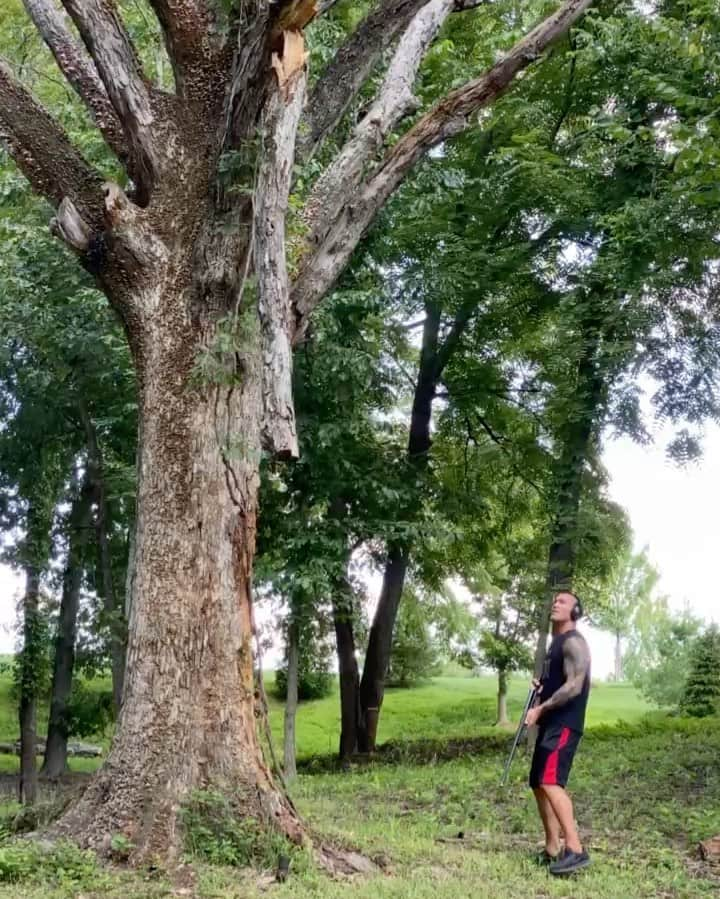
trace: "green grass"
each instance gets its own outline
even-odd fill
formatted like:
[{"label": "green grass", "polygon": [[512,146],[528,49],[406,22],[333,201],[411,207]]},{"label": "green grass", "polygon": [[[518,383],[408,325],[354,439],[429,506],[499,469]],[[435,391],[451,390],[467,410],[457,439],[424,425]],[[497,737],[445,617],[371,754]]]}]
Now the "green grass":
[{"label": "green grass", "polygon": [[[630,686],[599,684],[592,691],[588,717],[589,728],[577,756],[570,783],[580,829],[594,861],[591,869],[569,882],[553,880],[531,861],[542,835],[532,796],[526,786],[528,758],[518,755],[507,788],[498,786],[510,734],[487,741],[481,753],[439,762],[417,742],[410,756],[397,764],[375,763],[342,773],[303,773],[292,786],[293,798],[315,833],[384,861],[377,874],[350,881],[328,879],[305,856],[297,856],[289,882],[271,888],[276,899],[474,899],[516,899],[520,897],[582,899],[693,899],[720,895],[720,869],[703,868],[694,856],[698,840],[720,833],[720,720],[690,721],[652,714]],[[445,676],[413,691],[389,691],[380,733],[381,741],[438,741],[493,733],[494,685],[492,680]],[[167,876],[106,870],[84,857],[67,852],[63,857],[24,861],[23,883],[0,883],[0,899],[65,899],[70,897],[142,899],[181,894]],[[301,705],[298,723],[299,752],[304,758],[335,751],[338,722],[337,697]],[[198,863],[194,896],[259,899],[264,893],[256,874]],[[525,699],[527,683],[519,679],[511,685],[510,713],[516,717]],[[281,706],[273,699],[271,713],[275,732],[281,727]],[[0,846],[1,879],[5,848]]]},{"label": "green grass", "polygon": [[[413,690],[391,689],[387,692],[380,721],[379,742],[420,740],[431,736],[436,739],[461,738],[496,732],[494,725],[496,713],[496,680],[491,677],[466,677],[443,676]],[[336,692],[329,698],[300,704],[298,713],[297,726],[297,750],[299,759],[336,752],[340,724],[339,699]],[[587,720],[589,726],[620,720],[635,721],[651,709],[631,685],[599,683],[593,689]],[[511,719],[517,720],[527,696],[528,681],[517,678],[510,683],[508,707]],[[282,733],[283,705],[272,697],[272,679],[268,677],[271,727],[278,740]]]},{"label": "green grass", "polygon": [[[379,728],[379,742],[422,740],[430,735],[437,739],[460,738],[494,733],[496,683],[493,677],[470,677],[460,669],[453,675],[446,674],[412,690],[392,689],[387,691]],[[338,686],[335,682],[333,694],[325,699],[300,704],[297,721],[297,751],[300,761],[319,755],[331,755],[337,751],[340,719]],[[650,709],[631,686],[600,683],[594,687],[588,713],[589,726],[620,719],[635,721]],[[0,673],[0,743],[18,739],[19,733],[10,672]],[[273,674],[266,676],[271,728],[277,743],[282,740],[283,704],[272,696]],[[525,702],[528,686],[527,680],[518,678],[511,681],[508,704],[510,717],[514,720],[519,714]],[[76,771],[93,771],[100,761],[91,759],[70,759],[70,768]],[[17,757],[0,755],[0,773],[11,773],[17,770]],[[42,735],[47,725],[47,705],[41,704],[38,717],[38,732]],[[89,741],[108,747],[110,735],[100,734]],[[109,680],[99,678],[89,683],[99,690],[109,688]]]}]

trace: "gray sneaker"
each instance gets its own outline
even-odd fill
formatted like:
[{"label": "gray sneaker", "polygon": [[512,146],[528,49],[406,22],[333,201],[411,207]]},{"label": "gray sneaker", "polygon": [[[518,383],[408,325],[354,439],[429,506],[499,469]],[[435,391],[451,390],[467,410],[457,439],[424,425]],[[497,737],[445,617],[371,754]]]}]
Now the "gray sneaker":
[{"label": "gray sneaker", "polygon": [[589,866],[590,862],[589,854],[585,851],[578,853],[566,850],[563,856],[549,865],[549,869],[550,873],[556,876],[563,876],[572,874]]}]

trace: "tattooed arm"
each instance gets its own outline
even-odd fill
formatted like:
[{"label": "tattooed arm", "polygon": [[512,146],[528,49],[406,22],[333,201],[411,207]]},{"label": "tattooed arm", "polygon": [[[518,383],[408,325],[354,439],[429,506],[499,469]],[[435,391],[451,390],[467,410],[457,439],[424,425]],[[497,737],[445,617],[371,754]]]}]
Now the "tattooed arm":
[{"label": "tattooed arm", "polygon": [[560,707],[581,693],[584,681],[590,667],[590,656],[588,647],[584,638],[578,634],[564,641],[563,650],[563,661],[565,677],[565,682],[552,696],[539,707],[541,713]]}]

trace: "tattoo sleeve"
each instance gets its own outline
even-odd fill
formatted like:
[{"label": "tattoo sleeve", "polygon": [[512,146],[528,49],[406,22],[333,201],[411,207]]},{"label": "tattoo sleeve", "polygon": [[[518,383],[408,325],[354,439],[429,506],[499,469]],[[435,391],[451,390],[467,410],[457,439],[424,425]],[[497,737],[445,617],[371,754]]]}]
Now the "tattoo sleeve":
[{"label": "tattoo sleeve", "polygon": [[580,694],[586,676],[589,670],[590,662],[590,655],[586,641],[581,637],[574,637],[565,641],[563,648],[563,662],[566,681],[542,706],[545,712],[562,706],[575,697]]}]

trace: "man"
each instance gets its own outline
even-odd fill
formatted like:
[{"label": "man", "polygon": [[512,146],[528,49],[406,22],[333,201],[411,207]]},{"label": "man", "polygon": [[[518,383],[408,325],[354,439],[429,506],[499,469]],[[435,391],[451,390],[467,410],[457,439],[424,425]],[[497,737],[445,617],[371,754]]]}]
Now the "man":
[{"label": "man", "polygon": [[[545,832],[545,849],[541,858],[553,875],[568,875],[590,864],[589,854],[583,848],[576,828],[572,802],[565,789],[575,753],[584,729],[585,715],[590,686],[590,652],[584,637],[577,631],[575,623],[583,615],[582,604],[573,592],[562,590],[554,596],[551,614],[553,638],[546,657],[540,682],[535,681],[540,700],[527,713],[526,726],[539,726],[531,767],[530,783],[535,795]],[[565,840],[565,852],[561,855],[561,835]]]}]

